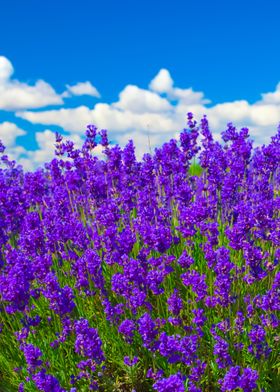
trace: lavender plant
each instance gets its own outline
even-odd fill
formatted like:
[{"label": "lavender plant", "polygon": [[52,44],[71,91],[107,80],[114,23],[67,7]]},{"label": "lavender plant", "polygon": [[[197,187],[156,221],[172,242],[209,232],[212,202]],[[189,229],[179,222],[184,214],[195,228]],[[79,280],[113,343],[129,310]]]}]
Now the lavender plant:
[{"label": "lavender plant", "polygon": [[[133,142],[129,142],[124,149],[110,145],[106,131],[91,125],[87,126],[85,143],[80,150],[57,134],[55,148],[56,158],[34,172],[26,172],[6,155],[4,146],[0,143],[1,163],[0,178],[0,365],[1,391],[83,392],[92,390],[105,391],[213,392],[218,391],[279,391],[280,373],[280,125],[269,145],[254,148],[247,128],[237,129],[230,123],[222,135],[222,143],[215,142],[205,115],[198,125],[192,114],[188,112],[187,127],[181,133],[179,142],[173,139],[150,154],[145,154],[140,162],[136,160]],[[104,159],[98,159],[93,152],[98,143],[103,146]]]}]

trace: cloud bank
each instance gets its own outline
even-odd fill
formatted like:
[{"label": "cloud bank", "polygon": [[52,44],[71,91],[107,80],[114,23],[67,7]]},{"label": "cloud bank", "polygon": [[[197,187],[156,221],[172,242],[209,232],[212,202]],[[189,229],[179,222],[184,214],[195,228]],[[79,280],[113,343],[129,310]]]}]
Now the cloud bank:
[{"label": "cloud bank", "polygon": [[[92,107],[81,105],[68,109],[62,99],[73,96],[88,95],[98,98],[102,97],[99,92],[90,82],[80,82],[72,86],[66,85],[66,90],[60,96],[48,83],[39,80],[33,87],[11,79],[13,72],[13,65],[5,58],[0,56],[0,93],[0,109],[14,111],[15,119],[20,118],[33,124],[62,127],[69,137],[81,143],[83,134],[87,124],[94,124],[99,128],[104,128],[108,129],[110,139],[124,146],[129,139],[134,139],[138,158],[141,158],[144,153],[170,139],[178,136],[185,125],[187,112],[193,112],[198,121],[205,113],[210,123],[210,127],[214,135],[218,140],[220,132],[224,130],[228,122],[233,122],[236,127],[249,127],[251,136],[255,141],[255,145],[269,142],[271,136],[275,134],[280,118],[280,82],[274,91],[261,94],[261,99],[252,104],[245,100],[239,100],[211,105],[211,101],[205,97],[203,92],[198,92],[190,88],[182,88],[175,86],[175,82],[167,69],[161,69],[147,85],[147,89],[131,84],[127,85],[120,91],[117,102],[98,102]],[[34,152],[26,151],[21,161],[25,167],[31,168],[37,166],[53,156],[54,133],[47,128],[44,132],[36,132],[36,138],[38,150]],[[14,123],[14,127],[2,124],[4,128],[11,130],[5,133],[14,134],[10,138],[10,147],[14,148],[17,144],[16,136],[21,136]],[[56,109],[32,111],[31,109],[55,104],[64,106]]]}]

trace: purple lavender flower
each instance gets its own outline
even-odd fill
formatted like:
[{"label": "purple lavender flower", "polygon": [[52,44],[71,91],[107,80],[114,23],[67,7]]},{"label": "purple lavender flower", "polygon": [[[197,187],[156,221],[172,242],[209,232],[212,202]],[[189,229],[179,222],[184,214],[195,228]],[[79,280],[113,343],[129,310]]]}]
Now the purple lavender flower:
[{"label": "purple lavender flower", "polygon": [[236,367],[231,367],[226,374],[223,380],[220,380],[221,388],[221,390],[222,392],[233,391],[240,386],[240,375],[239,377],[240,370],[240,366],[234,366]]},{"label": "purple lavender flower", "polygon": [[207,319],[204,315],[203,317],[204,311],[203,309],[193,309],[192,311],[195,317],[192,320],[193,323],[200,327],[204,325],[204,324]]},{"label": "purple lavender flower", "polygon": [[240,388],[242,388],[244,392],[250,392],[257,388],[257,384],[256,381],[258,380],[259,376],[257,371],[249,368],[245,368],[243,371],[243,375],[241,376],[240,383]]},{"label": "purple lavender flower", "polygon": [[98,364],[105,360],[104,354],[102,350],[102,342],[100,338],[96,329],[89,327],[89,322],[85,319],[81,319],[75,322],[76,341],[75,342],[75,352],[90,359],[95,360]]},{"label": "purple lavender flower", "polygon": [[58,283],[57,279],[54,273],[51,272],[47,274],[44,280],[45,285],[46,283],[46,288],[43,292],[45,296],[50,302],[50,308],[54,310],[58,314],[63,315],[72,311],[75,306],[74,299],[73,291],[71,287],[67,286],[61,288]]},{"label": "purple lavender flower", "polygon": [[66,392],[66,390],[61,387],[59,382],[58,379],[51,375],[46,373],[46,369],[42,369],[37,373],[33,375],[32,379],[34,382],[39,391],[48,392],[52,391],[53,392]]},{"label": "purple lavender flower", "polygon": [[86,370],[88,367],[92,373],[93,372],[96,370],[96,365],[92,359],[86,359],[88,360],[84,360],[80,361],[77,365],[77,369],[78,368],[82,370]]},{"label": "purple lavender flower", "polygon": [[248,336],[252,344],[251,343],[248,347],[248,352],[254,355],[257,359],[261,359],[262,355],[263,356],[267,359],[272,350],[268,345],[265,339],[266,337],[266,332],[262,326],[258,325],[254,325],[251,329],[248,334]]},{"label": "purple lavender flower", "polygon": [[[187,113],[187,129],[182,130],[179,143],[173,138],[137,163],[134,144],[131,139],[123,149],[119,146],[109,147],[107,132],[89,124],[86,131],[86,139],[81,151],[76,149],[74,143],[56,134],[56,158],[34,173],[26,173],[5,155],[1,157],[0,184],[0,311],[5,319],[0,326],[6,334],[17,318],[23,326],[14,333],[26,358],[28,374],[26,380],[42,391],[63,391],[58,379],[42,368],[51,369],[50,364],[35,343],[42,328],[49,327],[56,335],[51,347],[59,347],[72,342],[78,375],[71,375],[70,385],[80,381],[90,390],[98,390],[96,369],[105,358],[98,331],[84,318],[76,321],[76,315],[83,312],[79,307],[85,305],[84,314],[97,325],[102,317],[106,317],[106,328],[119,331],[127,344],[136,344],[140,334],[143,350],[151,351],[146,359],[153,357],[153,369],[146,375],[153,380],[155,391],[184,390],[185,378],[179,373],[171,375],[156,368],[186,368],[189,392],[200,392],[206,384],[209,370],[215,390],[217,373],[225,376],[219,381],[221,391],[240,390],[251,391],[257,388],[258,372],[252,369],[239,367],[255,362],[258,370],[261,361],[276,361],[272,345],[279,342],[280,274],[279,270],[280,252],[279,226],[280,192],[280,127],[268,146],[253,148],[247,127],[237,130],[231,122],[222,134],[223,143],[215,142],[205,115],[198,125],[192,113]],[[273,378],[274,366],[262,368],[260,388]],[[214,341],[213,353],[216,363],[209,360],[204,340],[209,337],[209,331]],[[199,175],[191,175],[190,165],[193,158],[199,160],[202,170]],[[104,161],[93,155],[92,151],[99,142],[104,148]],[[123,354],[125,365],[134,366],[138,358]],[[49,309],[46,313],[42,310],[46,298]],[[0,141],[0,154],[5,151]],[[33,302],[39,305],[37,314]],[[157,304],[161,313],[156,315]]]},{"label": "purple lavender flower", "polygon": [[167,358],[168,358],[168,363],[173,363],[180,362],[182,356],[181,349],[181,342],[180,335],[170,336],[169,336],[164,332],[163,331],[159,337],[159,345],[158,349],[161,355]]},{"label": "purple lavender flower", "polygon": [[185,391],[184,382],[180,373],[179,373],[172,375],[167,378],[163,378],[155,383],[153,386],[154,390],[158,391],[159,392],[175,392],[173,391],[179,392],[183,392]]},{"label": "purple lavender flower", "polygon": [[262,343],[265,339],[266,333],[264,329],[259,325],[256,325],[252,327],[248,334],[249,337],[251,342],[254,344]]},{"label": "purple lavender flower", "polygon": [[243,327],[245,320],[245,318],[242,312],[241,311],[237,311],[235,321],[235,330],[238,335],[239,333],[243,332]]},{"label": "purple lavender flower", "polygon": [[31,344],[22,344],[20,347],[23,352],[25,356],[26,361],[30,372],[33,372],[44,363],[43,362],[41,359],[38,359],[43,355],[42,354],[41,350],[37,347],[36,347]]},{"label": "purple lavender flower", "polygon": [[180,312],[183,308],[183,302],[179,295],[178,296],[178,291],[176,288],[173,293],[167,300],[168,308],[171,313],[172,313],[176,316],[178,316]]},{"label": "purple lavender flower", "polygon": [[193,258],[192,257],[188,255],[186,251],[183,251],[182,255],[179,257],[178,262],[179,265],[184,268],[189,268],[194,262]]},{"label": "purple lavender flower", "polygon": [[158,333],[158,330],[155,323],[151,317],[149,313],[145,313],[139,318],[138,322],[139,328],[139,332],[142,338],[143,342],[143,346],[153,351],[156,349],[155,340],[156,337]]},{"label": "purple lavender flower", "polygon": [[112,324],[118,324],[120,319],[120,317],[124,312],[124,305],[125,304],[121,303],[114,305],[112,305],[108,299],[109,298],[105,298],[102,300],[102,304],[104,308],[104,311],[106,315],[106,319]]},{"label": "purple lavender flower", "polygon": [[5,150],[6,147],[3,145],[2,140],[0,140],[0,153],[2,154]]},{"label": "purple lavender flower", "polygon": [[7,301],[6,311],[10,313],[16,312],[17,310],[22,311],[28,303],[30,295],[30,287],[33,276],[32,270],[30,267],[30,263],[28,259],[21,250],[8,250],[7,254],[7,258],[8,262],[3,272],[0,277],[0,292],[3,301]]},{"label": "purple lavender flower", "polygon": [[227,372],[224,378],[218,381],[221,385],[221,392],[233,391],[237,388],[241,388],[245,392],[252,392],[257,386],[256,382],[259,378],[257,371],[253,370],[250,368],[244,368],[241,375],[241,366],[232,366]]},{"label": "purple lavender flower", "polygon": [[129,319],[125,319],[120,325],[118,329],[119,332],[124,335],[128,343],[132,344],[135,329],[136,329],[134,321],[133,321]]},{"label": "purple lavender flower", "polygon": [[197,334],[193,334],[193,335],[183,337],[181,340],[181,346],[180,350],[182,354],[182,361],[185,365],[190,366],[197,360],[197,352],[199,345],[200,338]]},{"label": "purple lavender flower", "polygon": [[191,368],[189,376],[189,380],[197,383],[201,378],[204,373],[207,366],[207,362],[203,362],[198,359],[195,365]]},{"label": "purple lavender flower", "polygon": [[164,371],[161,369],[160,369],[155,373],[152,368],[149,368],[146,374],[146,378],[151,378],[156,381],[160,379],[164,374]]},{"label": "purple lavender flower", "polygon": [[216,364],[217,362],[219,368],[225,368],[231,365],[232,364],[232,360],[229,353],[229,345],[225,340],[218,336],[215,337],[216,342],[214,346],[213,354],[216,356]]},{"label": "purple lavender flower", "polygon": [[132,357],[134,358],[132,359],[131,360],[129,356],[125,356],[124,359],[124,364],[125,364],[130,367],[134,366],[139,360],[140,359],[136,356]]},{"label": "purple lavender flower", "polygon": [[184,284],[184,285],[189,286],[189,284],[192,288],[197,297],[197,301],[205,299],[204,298],[207,294],[207,290],[208,288],[206,283],[205,282],[206,275],[201,275],[195,270],[191,270],[181,275],[182,280]]},{"label": "purple lavender flower", "polygon": [[101,137],[101,145],[104,147],[108,147],[109,143],[108,139],[107,130],[103,129],[101,129],[99,133]]},{"label": "purple lavender flower", "polygon": [[19,385],[18,392],[24,392],[24,383],[20,383]]}]

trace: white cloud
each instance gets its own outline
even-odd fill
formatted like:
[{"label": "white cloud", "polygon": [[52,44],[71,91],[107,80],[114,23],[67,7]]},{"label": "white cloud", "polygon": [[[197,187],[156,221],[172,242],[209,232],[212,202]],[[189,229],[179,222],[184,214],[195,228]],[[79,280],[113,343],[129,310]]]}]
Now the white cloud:
[{"label": "white cloud", "polygon": [[34,151],[29,151],[28,154],[29,158],[37,164],[41,164],[45,162],[50,161],[54,156],[55,146],[55,133],[50,130],[46,129],[45,131],[41,132],[36,132],[35,137],[37,143],[39,147],[40,148]]},{"label": "white cloud", "polygon": [[0,124],[0,139],[6,147],[10,147],[14,146],[16,138],[19,136],[22,136],[26,134],[26,131],[22,130],[15,124],[7,121]]},{"label": "white cloud", "polygon": [[150,112],[140,113],[136,113],[126,110],[120,110],[111,105],[105,104],[97,104],[91,112],[93,122],[99,127],[105,128],[119,132],[139,132],[140,134],[144,131],[167,133],[173,130],[175,124],[174,119],[171,113],[156,113]]},{"label": "white cloud", "polygon": [[88,81],[84,82],[80,82],[75,85],[72,86],[66,85],[67,89],[62,95],[64,97],[69,97],[72,95],[80,96],[85,95],[87,95],[95,97],[100,98],[100,94],[96,88]]},{"label": "white cloud", "polygon": [[210,100],[206,99],[204,99],[204,93],[200,92],[194,92],[191,88],[187,89],[175,88],[171,89],[168,93],[168,97],[173,100],[179,100],[181,105],[182,104],[192,105],[197,104],[207,104],[211,102]]},{"label": "white cloud", "polygon": [[185,89],[173,87],[174,82],[168,70],[166,69],[161,69],[157,75],[152,80],[149,85],[149,89],[160,94],[166,93],[168,98],[171,100],[178,100],[182,103],[189,104],[189,105],[196,104],[206,104],[212,101],[204,99],[204,93],[200,92],[194,92],[191,88]]},{"label": "white cloud", "polygon": [[[25,148],[21,146],[13,146],[8,149],[8,155],[10,160],[14,160],[19,164],[21,164],[21,160],[22,158],[27,152]],[[30,161],[29,165],[34,169],[35,168],[34,163],[35,162]]]},{"label": "white cloud", "polygon": [[[62,108],[55,110],[35,111],[17,111],[16,116],[27,120],[34,124],[57,125],[61,127],[70,134],[69,138],[80,137],[84,132],[87,124],[94,124],[99,128],[108,128],[109,139],[117,141],[123,147],[129,139],[133,139],[136,146],[137,157],[141,158],[144,153],[149,151],[148,134],[149,136],[151,149],[179,135],[180,130],[186,127],[186,116],[187,112],[193,112],[198,122],[206,113],[212,131],[216,140],[220,139],[220,132],[226,128],[228,122],[233,122],[237,128],[249,126],[251,136],[256,140],[256,144],[267,143],[276,130],[280,117],[280,84],[277,85],[275,92],[262,94],[262,99],[252,104],[245,100],[241,100],[230,102],[225,102],[210,106],[206,106],[210,101],[205,98],[203,92],[197,92],[190,88],[184,88],[174,87],[174,83],[167,69],[162,69],[149,84],[149,89],[144,89],[134,85],[128,85],[120,92],[118,101],[110,104],[105,102],[96,104],[91,108],[84,106],[79,106],[75,108]],[[50,145],[38,136],[37,140],[39,147],[37,152],[30,155],[30,159],[42,163],[47,158]],[[10,75],[9,67],[6,67],[6,75]],[[50,138],[50,133],[45,133],[46,139]]]},{"label": "white cloud", "polygon": [[0,83],[3,83],[7,81],[13,73],[14,71],[13,67],[11,63],[6,57],[2,56],[0,56]]},{"label": "white cloud", "polygon": [[225,127],[228,122],[233,122],[236,124],[242,123],[245,127],[245,122],[249,123],[250,115],[251,108],[248,102],[244,100],[241,101],[227,102],[221,104],[217,104],[212,107],[205,110],[204,109],[205,113],[208,117],[211,126],[215,129],[220,129],[221,127]]},{"label": "white cloud", "polygon": [[72,109],[64,109],[36,112],[25,111],[16,113],[18,117],[25,119],[33,123],[38,123],[46,125],[58,125],[70,132],[77,132],[84,133],[85,127],[83,129],[81,125],[86,125],[92,123],[101,128],[106,128],[110,130],[119,132],[144,131],[149,130],[159,132],[170,132],[174,127],[174,119],[170,114],[170,118],[166,113],[136,113],[126,110],[122,110],[117,108],[113,105],[102,103],[98,103],[92,110],[84,106]]},{"label": "white cloud", "polygon": [[171,110],[172,106],[167,99],[161,97],[157,94],[153,92],[140,88],[134,85],[127,85],[121,92],[119,95],[119,101],[113,104],[112,106],[123,110],[127,110],[134,113],[147,113],[151,112],[153,113],[162,112],[166,111]]},{"label": "white cloud", "polygon": [[92,119],[90,114],[91,110],[85,106],[81,106],[71,109],[66,109],[62,108],[57,110],[49,110],[37,112],[28,111],[18,112],[17,111],[16,116],[27,120],[32,123],[38,123],[46,125],[57,125],[63,128],[68,131],[77,132],[83,133],[86,127],[86,125],[90,123]]},{"label": "white cloud", "polygon": [[172,88],[174,83],[168,70],[166,69],[161,69],[154,79],[153,78],[148,87],[152,90],[159,93],[165,93],[170,92]]},{"label": "white cloud", "polygon": [[50,105],[59,105],[64,103],[62,99],[49,84],[42,80],[36,81],[35,85],[31,86],[27,84],[11,78],[14,71],[12,64],[6,57],[0,55],[0,109],[10,111],[24,109],[38,108]]},{"label": "white cloud", "polygon": [[276,87],[276,88],[275,92],[272,92],[261,94],[262,96],[261,104],[280,104],[280,83],[278,83]]},{"label": "white cloud", "polygon": [[50,105],[58,105],[63,103],[61,97],[57,95],[52,87],[48,84],[42,80],[38,80],[33,87],[17,81],[9,82],[5,84],[0,84],[0,109],[12,111],[21,109],[32,108],[39,108]]},{"label": "white cloud", "polygon": [[260,126],[269,126],[273,127],[273,125],[280,121],[280,103],[279,101],[279,105],[271,105],[273,104],[268,105],[264,104],[265,105],[252,105],[250,113],[251,120],[253,125]]}]

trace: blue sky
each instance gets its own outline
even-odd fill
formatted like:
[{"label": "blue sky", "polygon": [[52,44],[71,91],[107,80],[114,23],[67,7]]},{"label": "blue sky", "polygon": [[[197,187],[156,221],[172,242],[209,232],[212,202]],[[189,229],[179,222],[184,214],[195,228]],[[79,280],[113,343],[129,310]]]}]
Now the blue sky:
[{"label": "blue sky", "polygon": [[[87,121],[94,122],[101,128],[108,128],[111,138],[123,144],[130,136],[134,138],[141,154],[145,149],[144,142],[147,132],[151,132],[153,146],[176,136],[185,124],[185,115],[188,109],[196,109],[199,117],[204,111],[218,134],[229,120],[241,126],[251,126],[253,135],[259,143],[267,142],[267,137],[273,135],[280,118],[280,66],[280,40],[279,25],[280,3],[276,1],[237,1],[233,2],[217,1],[104,1],[34,1],[11,0],[1,4],[0,27],[0,90],[5,92],[0,99],[0,138],[7,139],[11,154],[19,158],[26,167],[30,167],[28,160],[38,165],[47,154],[46,149],[51,143],[51,132],[58,130],[76,138],[78,144]],[[45,150],[37,157],[32,156],[32,151]],[[21,104],[11,104],[11,96]],[[35,85],[42,79],[46,85]],[[28,86],[35,86],[34,90],[28,90]],[[157,82],[150,83],[158,75]],[[44,144],[43,135],[49,142]],[[68,124],[72,118],[75,125]],[[46,99],[41,98],[45,91]]]}]

